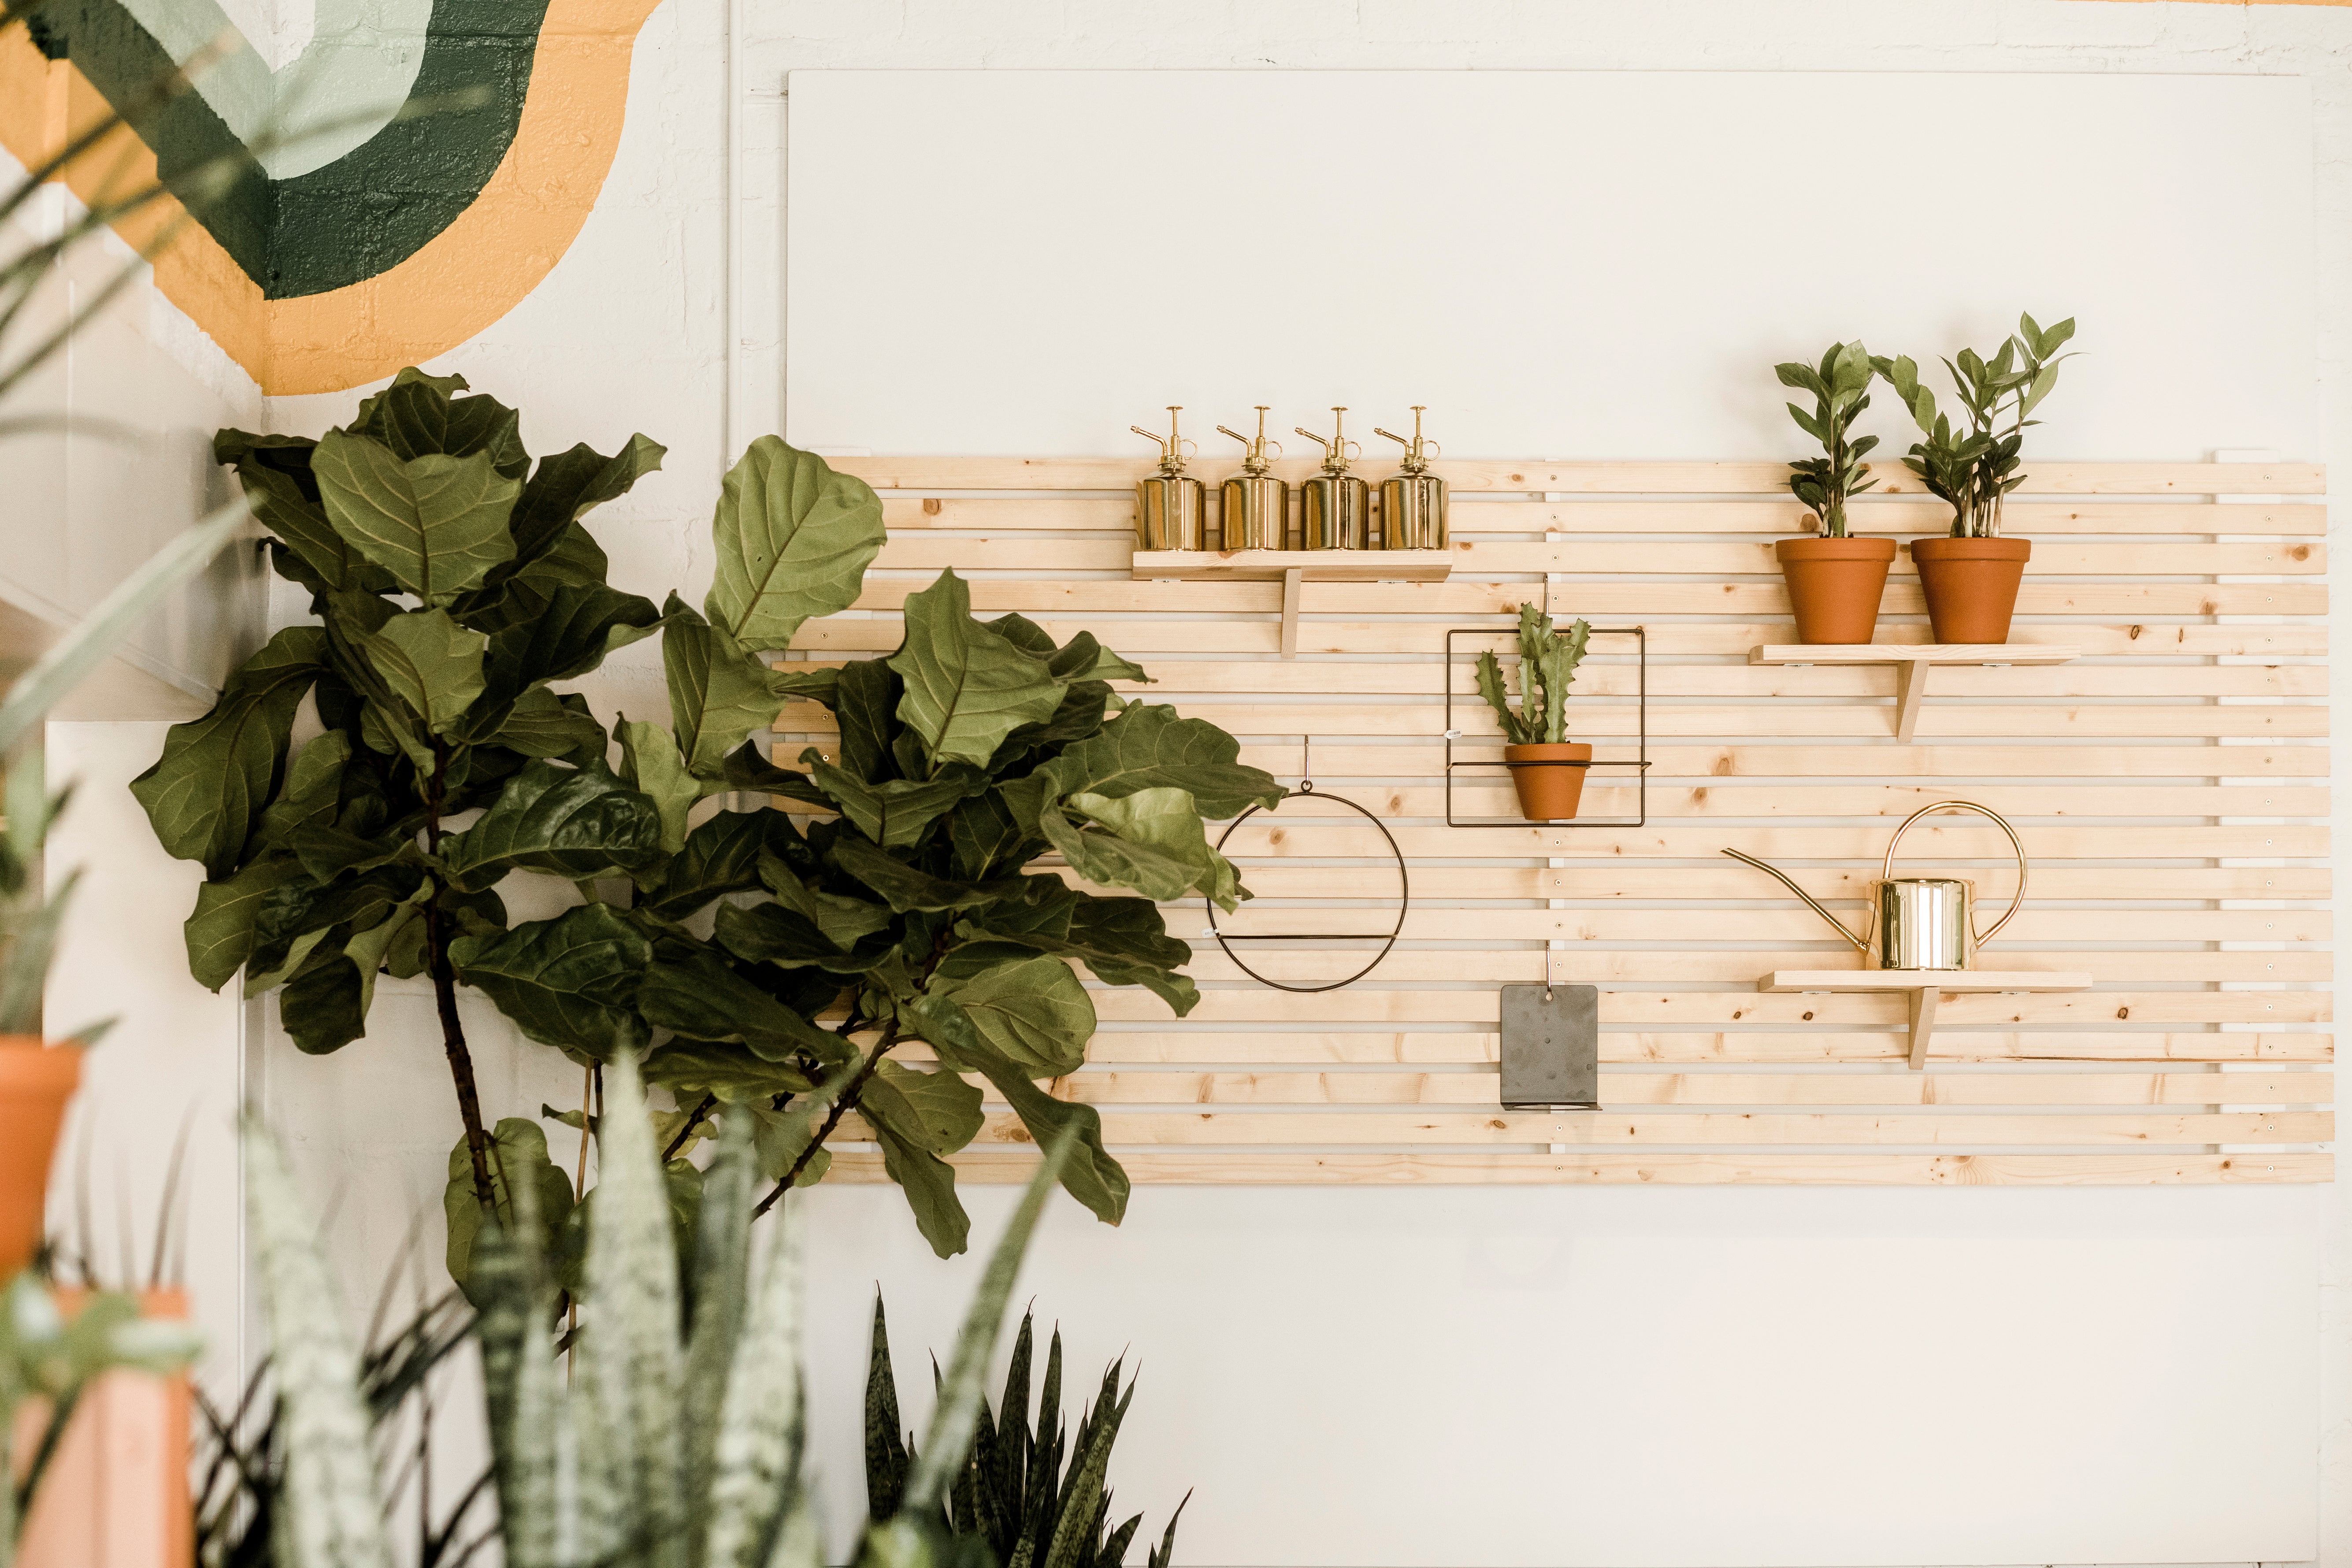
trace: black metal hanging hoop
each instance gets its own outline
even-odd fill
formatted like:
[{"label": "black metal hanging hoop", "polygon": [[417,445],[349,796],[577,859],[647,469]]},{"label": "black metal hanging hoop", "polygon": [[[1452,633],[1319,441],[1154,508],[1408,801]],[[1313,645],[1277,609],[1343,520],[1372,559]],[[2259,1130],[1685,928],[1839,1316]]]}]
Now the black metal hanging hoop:
[{"label": "black metal hanging hoop", "polygon": [[[1230,938],[1217,927],[1215,901],[1204,899],[1210,933],[1238,969],[1264,985],[1293,994],[1315,994],[1341,988],[1365,977],[1385,959],[1401,935],[1410,901],[1409,874],[1406,862],[1391,833],[1372,812],[1343,795],[1316,792],[1312,779],[1303,776],[1297,795],[1311,795],[1346,806],[1366,818],[1379,831],[1395,859],[1400,880],[1400,903],[1394,926],[1369,962],[1359,971],[1342,979],[1318,985],[1291,984],[1265,976],[1249,965],[1231,946],[1231,941],[1302,942],[1368,939],[1373,932],[1316,932],[1259,935],[1236,934]],[[1217,842],[1220,854],[1234,832],[1251,817],[1265,808],[1253,804],[1229,825]]]}]

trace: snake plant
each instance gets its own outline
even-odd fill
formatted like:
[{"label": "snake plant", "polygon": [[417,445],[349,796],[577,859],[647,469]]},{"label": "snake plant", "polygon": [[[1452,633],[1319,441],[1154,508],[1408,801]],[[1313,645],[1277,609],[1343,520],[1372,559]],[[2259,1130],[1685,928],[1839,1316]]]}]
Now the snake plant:
[{"label": "snake plant", "polygon": [[[959,1543],[982,1540],[1004,1568],[1120,1568],[1143,1517],[1139,1513],[1112,1528],[1108,1470],[1111,1451],[1133,1393],[1133,1381],[1120,1389],[1121,1363],[1108,1368],[1095,1403],[1085,1410],[1074,1433],[1065,1426],[1061,1411],[1062,1349],[1058,1330],[1052,1337],[1033,1431],[1028,1404],[1034,1339],[1032,1314],[1024,1313],[1000,1404],[992,1413],[982,1404],[972,1442],[957,1472],[948,1512],[940,1519]],[[896,1514],[917,1452],[910,1432],[902,1438],[883,1303],[877,1296],[866,1393],[866,1455],[869,1510],[877,1520]],[[1167,1568],[1182,1505],[1180,1501],[1158,1546],[1148,1551],[1148,1568]]]},{"label": "snake plant", "polygon": [[[692,1267],[679,1278],[663,1165],[632,1052],[622,1051],[608,1067],[598,1184],[591,1209],[573,1363],[568,1378],[551,1336],[559,1291],[536,1217],[533,1184],[515,1184],[513,1227],[486,1226],[476,1245],[472,1284],[492,1458],[488,1477],[458,1511],[494,1493],[498,1521],[478,1530],[513,1568],[810,1568],[822,1561],[803,1461],[801,1281],[794,1231],[787,1230],[755,1267],[748,1222],[758,1180],[751,1117],[729,1112],[703,1191]],[[250,1231],[273,1351],[280,1466],[273,1499],[275,1568],[388,1568],[393,1560],[359,1356],[338,1312],[314,1228],[275,1140],[249,1125],[245,1141]],[[982,1384],[1024,1249],[1073,1139],[1053,1145],[994,1251],[968,1314],[929,1425],[896,1511],[868,1526],[858,1561],[876,1568],[966,1564],[938,1522],[983,1410]],[[454,1517],[436,1532],[446,1543],[462,1522]]]},{"label": "snake plant", "polygon": [[1565,702],[1577,668],[1585,655],[1591,628],[1582,617],[1576,620],[1564,631],[1557,630],[1551,616],[1525,602],[1520,605],[1518,625],[1520,697],[1516,710],[1510,700],[1498,659],[1492,651],[1481,653],[1476,668],[1477,689],[1496,712],[1508,745],[1557,744],[1565,741]]}]

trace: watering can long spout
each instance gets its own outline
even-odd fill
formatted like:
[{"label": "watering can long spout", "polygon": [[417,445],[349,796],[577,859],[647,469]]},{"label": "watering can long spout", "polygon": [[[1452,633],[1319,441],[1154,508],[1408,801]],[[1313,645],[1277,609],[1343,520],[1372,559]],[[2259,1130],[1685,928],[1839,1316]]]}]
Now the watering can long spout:
[{"label": "watering can long spout", "polygon": [[1736,849],[1725,847],[1722,853],[1764,871],[1779,880],[1818,914],[1859,952],[1868,954],[1871,945],[1867,937],[1857,937],[1825,907],[1784,873],[1768,863]]}]

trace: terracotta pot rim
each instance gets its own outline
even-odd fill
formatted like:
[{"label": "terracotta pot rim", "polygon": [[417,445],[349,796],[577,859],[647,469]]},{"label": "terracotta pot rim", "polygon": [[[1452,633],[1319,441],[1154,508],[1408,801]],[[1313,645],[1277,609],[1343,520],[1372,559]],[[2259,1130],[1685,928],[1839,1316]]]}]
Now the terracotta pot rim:
[{"label": "terracotta pot rim", "polygon": [[11,1094],[70,1092],[78,1084],[83,1058],[79,1047],[49,1045],[31,1037],[0,1036],[0,1093]]},{"label": "terracotta pot rim", "polygon": [[1890,538],[1873,536],[1851,536],[1840,537],[1806,536],[1775,541],[1776,554],[1784,561],[1791,553],[1836,559],[1892,561],[1896,552],[1896,542]]},{"label": "terracotta pot rim", "polygon": [[1924,548],[1930,557],[1990,560],[2030,560],[2032,542],[2028,539],[2003,536],[1989,537],[1945,537],[1916,539],[1910,543],[1915,560]]},{"label": "terracotta pot rim", "polygon": [[1591,744],[1583,742],[1539,742],[1521,744],[1507,744],[1504,749],[1506,763],[1523,763],[1531,765],[1570,765],[1590,760],[1591,753]]}]

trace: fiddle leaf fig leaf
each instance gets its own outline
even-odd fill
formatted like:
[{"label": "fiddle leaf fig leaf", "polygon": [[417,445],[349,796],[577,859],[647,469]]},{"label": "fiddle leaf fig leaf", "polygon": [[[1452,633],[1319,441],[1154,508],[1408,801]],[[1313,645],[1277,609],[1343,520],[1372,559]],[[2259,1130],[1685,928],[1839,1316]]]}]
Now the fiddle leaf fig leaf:
[{"label": "fiddle leaf fig leaf", "polygon": [[1206,721],[1181,718],[1171,706],[1137,704],[1107,723],[1099,734],[1071,745],[1038,771],[1051,778],[1062,795],[1089,794],[1114,798],[1148,788],[1174,787],[1192,794],[1202,816],[1214,821],[1234,816],[1253,804],[1272,807],[1287,793],[1268,773],[1238,763],[1239,742]]},{"label": "fiddle leaf fig leaf", "polygon": [[530,690],[514,702],[487,742],[529,757],[561,759],[583,769],[604,763],[609,742],[603,726],[587,709],[585,699],[571,692],[560,695],[542,687]]},{"label": "fiddle leaf fig leaf", "polygon": [[759,876],[775,896],[778,905],[809,923],[839,950],[847,952],[867,936],[888,928],[892,911],[878,904],[808,887],[781,856],[763,853],[759,861]]},{"label": "fiddle leaf fig leaf", "polygon": [[943,1156],[965,1149],[979,1133],[985,1123],[982,1092],[961,1075],[950,1070],[922,1071],[887,1058],[877,1066],[877,1076],[885,1079],[919,1118],[916,1125],[933,1152]]},{"label": "fiddle leaf fig leaf", "polygon": [[446,605],[514,552],[507,520],[520,491],[520,481],[502,475],[487,451],[461,458],[428,454],[404,462],[374,439],[337,431],[322,438],[312,461],[328,519],[342,538],[428,606]]},{"label": "fiddle leaf fig leaf", "polygon": [[[509,1232],[524,1214],[533,1217],[541,1232],[533,1250],[545,1258],[562,1252],[562,1236],[575,1202],[570,1179],[550,1156],[544,1131],[534,1120],[505,1117],[497,1122],[492,1135],[489,1163],[496,1224]],[[469,1150],[462,1135],[449,1152],[444,1202],[447,1234],[446,1261],[451,1279],[463,1289],[468,1285],[474,1251],[485,1215],[474,1191]],[[514,1189],[529,1186],[531,1198],[518,1212]]]},{"label": "fiddle leaf fig leaf", "polygon": [[646,971],[635,1004],[648,1023],[698,1041],[737,1044],[768,1061],[788,1063],[803,1052],[823,1062],[839,1058],[843,1043],[740,976],[717,952],[701,949],[677,959],[654,962]]},{"label": "fiddle leaf fig leaf", "polygon": [[347,590],[382,592],[394,586],[390,575],[352,551],[329,521],[310,464],[316,442],[304,438],[250,435],[243,431],[223,430],[215,437],[215,460],[233,467],[256,517],[300,564],[300,571],[280,573],[320,592]]},{"label": "fiddle leaf fig leaf", "polygon": [[529,457],[520,441],[518,411],[486,395],[455,398],[453,392],[465,385],[462,377],[443,378],[404,374],[383,392],[365,401],[351,429],[377,440],[402,461],[430,455],[461,458],[486,453],[499,473],[517,479],[529,467]]},{"label": "fiddle leaf fig leaf", "polygon": [[1059,808],[1047,807],[1039,823],[1048,839],[1087,880],[1104,885],[1129,887],[1153,900],[1165,901],[1196,891],[1230,910],[1246,895],[1232,865],[1208,846],[1198,811],[1184,790],[1154,787],[1114,799],[1087,794],[1071,795],[1066,805],[1108,831],[1093,831],[1071,822]]},{"label": "fiddle leaf fig leaf", "polygon": [[633,434],[619,454],[607,458],[583,443],[557,455],[541,458],[520,491],[510,525],[516,541],[515,570],[523,570],[552,550],[579,518],[591,510],[628,491],[639,479],[658,469],[667,449],[641,434]]},{"label": "fiddle leaf fig leaf", "polygon": [[905,638],[888,662],[905,684],[897,714],[923,741],[934,772],[954,761],[983,768],[1005,738],[1020,726],[1047,721],[1060,705],[1065,683],[1053,677],[1046,662],[971,616],[969,586],[950,569],[932,587],[908,596],[904,605]]},{"label": "fiddle leaf fig leaf", "polygon": [[808,1077],[794,1067],[756,1056],[735,1045],[709,1043],[679,1037],[656,1048],[645,1061],[646,1082],[672,1089],[682,1105],[706,1092],[729,1104],[750,1104],[761,1110],[778,1094],[805,1094],[813,1086]]},{"label": "fiddle leaf fig leaf", "polygon": [[725,894],[750,890],[761,885],[760,865],[762,855],[798,839],[788,815],[769,809],[745,812],[721,812],[688,832],[679,853],[664,866],[661,879],[643,890],[639,907],[669,919],[685,920]]},{"label": "fiddle leaf fig leaf", "polygon": [[525,868],[551,871],[575,880],[646,870],[659,862],[662,828],[658,808],[647,795],[627,787],[601,762],[586,768],[565,768],[546,761],[531,761],[508,782],[488,812],[469,828],[443,841],[442,852],[455,886],[470,891],[488,888],[511,870]]},{"label": "fiddle leaf fig leaf", "polygon": [[360,641],[369,661],[392,691],[436,734],[447,734],[485,690],[483,663],[489,638],[460,626],[443,610],[435,608],[394,616],[378,631],[363,634]]},{"label": "fiddle leaf fig leaf", "polygon": [[674,855],[685,847],[689,812],[703,795],[701,783],[691,776],[670,732],[650,722],[620,719],[614,727],[622,750],[621,777],[654,802],[661,818],[660,848]]},{"label": "fiddle leaf fig leaf", "polygon": [[887,848],[915,846],[930,825],[963,799],[987,785],[986,776],[968,768],[955,767],[925,783],[897,778],[876,786],[824,762],[814,747],[804,752],[801,759],[816,786],[864,836]]},{"label": "fiddle leaf fig leaf", "polygon": [[858,1106],[883,1151],[886,1172],[904,1191],[920,1232],[940,1258],[953,1257],[967,1248],[970,1219],[956,1194],[954,1169],[940,1159],[933,1145],[934,1135],[917,1108],[907,1100],[894,1081],[881,1078],[878,1072],[861,1089]]},{"label": "fiddle leaf fig leaf", "polygon": [[755,654],[721,630],[691,615],[673,595],[666,612],[663,650],[677,746],[695,776],[709,779],[722,775],[730,753],[754,731],[770,729],[790,697]]},{"label": "fiddle leaf fig leaf", "polygon": [[881,896],[896,912],[921,910],[936,912],[971,909],[993,902],[1021,890],[1020,880],[1010,879],[981,885],[933,877],[865,840],[845,836],[835,839],[826,853],[834,865]]},{"label": "fiddle leaf fig leaf", "polygon": [[1059,1077],[1083,1066],[1087,1044],[1097,1026],[1097,1014],[1086,991],[1067,964],[1059,959],[1042,955],[996,966],[971,978],[935,978],[929,990],[955,1003],[984,1042],[1034,1078]]},{"label": "fiddle leaf fig leaf", "polygon": [[165,850],[179,858],[201,861],[214,881],[233,874],[280,779],[296,710],[325,667],[326,636],[317,627],[290,627],[279,632],[234,675],[213,710],[200,719],[171,726],[161,759],[131,784]]},{"label": "fiddle leaf fig leaf", "polygon": [[751,649],[783,649],[803,620],[845,609],[856,599],[865,572],[885,540],[881,503],[865,482],[835,472],[821,458],[768,435],[754,441],[725,478],[712,522],[719,565],[705,607],[709,621]]},{"label": "fiddle leaf fig leaf", "polygon": [[275,889],[306,877],[301,865],[290,856],[274,855],[253,861],[226,881],[205,883],[199,888],[194,910],[183,927],[192,975],[208,990],[216,992],[244,966],[254,944],[254,925],[262,900]]},{"label": "fiddle leaf fig leaf", "polygon": [[591,904],[567,910],[554,919],[524,923],[509,931],[462,937],[451,944],[451,957],[465,982],[480,989],[530,1037],[594,1060],[608,1060],[618,1049],[642,1050],[651,1037],[633,1002],[641,974],[652,962],[652,945],[645,936],[605,904]]}]

